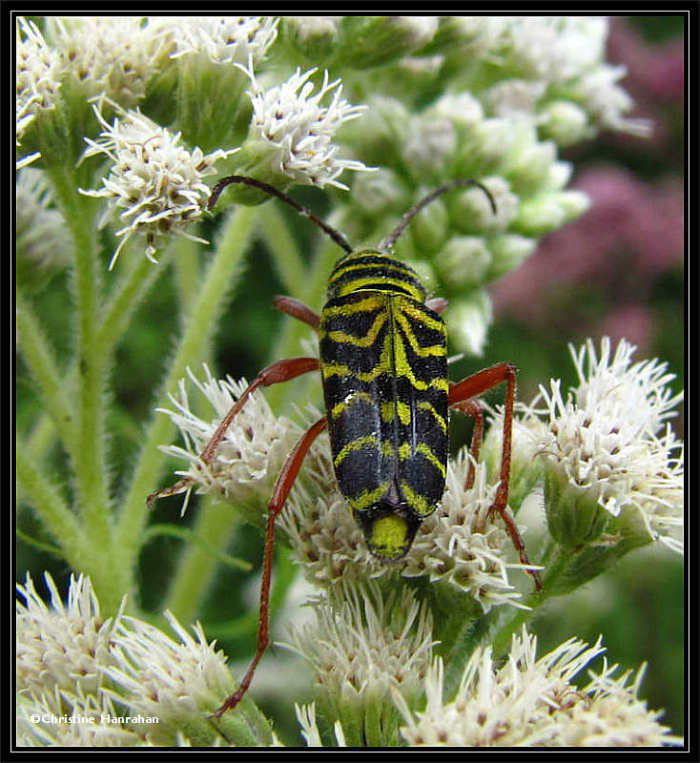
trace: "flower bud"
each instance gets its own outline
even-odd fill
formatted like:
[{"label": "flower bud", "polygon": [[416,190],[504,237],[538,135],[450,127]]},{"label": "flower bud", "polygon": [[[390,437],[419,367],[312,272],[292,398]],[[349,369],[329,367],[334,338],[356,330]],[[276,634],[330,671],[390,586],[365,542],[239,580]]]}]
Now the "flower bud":
[{"label": "flower bud", "polygon": [[473,292],[467,297],[450,304],[450,335],[455,344],[456,349],[476,355],[481,355],[486,342],[488,329],[492,320],[492,305],[488,294],[480,289]]},{"label": "flower bud", "polygon": [[492,236],[486,239],[488,248],[491,252],[492,258],[491,266],[485,276],[487,281],[493,281],[506,273],[516,269],[532,254],[538,244],[536,240],[521,235],[508,233]]},{"label": "flower bud", "polygon": [[520,233],[534,237],[543,235],[554,230],[583,213],[591,205],[587,195],[579,191],[563,191],[565,192],[545,193],[521,201],[517,219],[514,224],[514,228]]},{"label": "flower bud", "polygon": [[579,106],[572,101],[554,101],[547,105],[542,114],[544,120],[540,127],[542,134],[552,139],[561,147],[566,147],[585,139],[591,136],[592,130],[589,124],[586,112]]},{"label": "flower bud", "polygon": [[452,195],[448,202],[454,227],[465,233],[482,233],[486,231],[504,230],[517,215],[519,201],[517,196],[511,192],[509,183],[504,178],[497,176],[483,178],[483,184],[488,193],[478,186],[474,186]]},{"label": "flower bud", "polygon": [[425,254],[432,254],[443,248],[449,229],[449,221],[447,209],[442,199],[437,199],[422,210],[415,216],[410,226],[411,232],[416,249]]},{"label": "flower bud", "polygon": [[445,118],[431,119],[427,120],[419,118],[411,121],[411,126],[402,149],[402,153],[406,166],[419,177],[426,174],[437,178],[443,176],[446,168],[454,154],[457,144],[455,129],[450,121]]},{"label": "flower bud", "polygon": [[488,171],[499,171],[510,151],[515,137],[512,120],[503,118],[492,118],[483,120],[473,125],[468,131],[459,149],[455,171],[455,175],[461,177],[471,177],[481,175]]},{"label": "flower bud", "polygon": [[442,96],[426,113],[430,115],[434,114],[437,118],[446,118],[451,121],[460,134],[466,129],[479,123],[484,117],[483,106],[471,93],[465,91],[460,93],[449,93]]},{"label": "flower bud", "polygon": [[527,127],[521,127],[516,130],[516,139],[506,164],[506,173],[516,187],[529,193],[534,192],[543,186],[548,176],[549,168],[556,158],[556,146],[552,141],[542,142],[538,141],[535,126],[528,123]]},{"label": "flower bud", "polygon": [[288,16],[283,18],[285,38],[293,47],[311,61],[317,62],[326,59],[331,56],[338,39],[338,20],[331,17],[313,16]]},{"label": "flower bud", "polygon": [[409,54],[430,42],[438,28],[438,21],[437,17],[419,16],[344,16],[340,23],[340,48],[336,59],[339,64],[362,69],[383,65]]},{"label": "flower bud", "polygon": [[[378,168],[375,172],[359,174],[352,185],[352,201],[368,214],[375,216],[405,209],[410,204],[406,190],[394,172],[388,169]],[[417,225],[417,220],[423,213],[422,211],[413,222],[413,226]]]},{"label": "flower bud", "polygon": [[435,264],[444,280],[459,289],[466,287],[475,287],[483,284],[492,260],[492,256],[483,238],[475,236],[453,236],[435,257]]},{"label": "flower bud", "polygon": [[400,147],[405,144],[410,128],[411,116],[405,105],[397,99],[381,96],[372,96],[367,101],[367,110],[360,121],[343,125],[343,139],[352,146],[357,156],[367,163],[388,167],[403,166],[403,160],[400,155]]}]

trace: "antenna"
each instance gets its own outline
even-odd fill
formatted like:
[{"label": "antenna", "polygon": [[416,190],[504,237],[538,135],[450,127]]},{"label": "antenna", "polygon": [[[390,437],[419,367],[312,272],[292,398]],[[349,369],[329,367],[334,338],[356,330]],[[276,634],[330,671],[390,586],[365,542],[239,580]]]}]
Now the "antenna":
[{"label": "antenna", "polygon": [[494,199],[490,191],[480,182],[473,179],[460,179],[441,186],[432,192],[407,211],[403,216],[394,231],[382,240],[377,248],[381,251],[387,251],[392,248],[394,243],[404,230],[415,215],[441,195],[449,191],[459,187],[473,186],[481,189],[489,199],[494,215],[497,214],[497,207]]},{"label": "antenna", "polygon": [[207,209],[211,210],[215,205],[221,193],[230,184],[243,184],[260,190],[285,202],[323,230],[332,240],[348,253],[353,252],[352,248],[342,234],[321,220],[310,210],[297,202],[288,195],[273,186],[250,177],[233,175],[222,179],[213,188],[207,204]]}]

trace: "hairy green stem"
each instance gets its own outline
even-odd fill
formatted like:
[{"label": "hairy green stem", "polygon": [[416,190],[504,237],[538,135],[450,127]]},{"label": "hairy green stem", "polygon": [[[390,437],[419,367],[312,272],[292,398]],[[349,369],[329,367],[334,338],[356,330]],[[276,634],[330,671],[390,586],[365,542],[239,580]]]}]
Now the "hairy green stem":
[{"label": "hairy green stem", "polygon": [[[183,622],[191,622],[197,616],[200,604],[211,584],[219,560],[212,550],[203,545],[188,544],[184,549],[168,592],[163,608],[173,612],[175,616]],[[214,502],[209,498],[201,502],[197,519],[193,531],[201,540],[218,551],[224,551],[228,545],[237,516],[228,505]]]},{"label": "hairy green stem", "polygon": [[[123,257],[121,261],[127,263],[125,275],[121,278],[109,300],[103,318],[99,323],[95,342],[104,358],[110,358],[116,344],[126,330],[134,313],[158,275],[163,272],[165,263],[169,259],[171,248],[161,258],[161,266],[157,268],[143,256]],[[51,407],[43,411],[26,444],[39,462],[57,435],[65,442],[66,432],[54,426],[54,421],[60,418],[56,413],[59,407]],[[69,401],[69,408],[72,412],[72,401],[77,379],[77,360],[73,359],[68,370],[58,381],[62,393]]]},{"label": "hairy green stem", "polygon": [[43,400],[44,409],[55,423],[57,431],[68,453],[74,454],[74,422],[71,405],[52,349],[31,307],[20,293],[16,300],[16,312],[18,347],[38,387]]},{"label": "hairy green stem", "polygon": [[518,610],[516,615],[497,630],[492,641],[494,656],[501,656],[506,653],[509,649],[512,636],[520,630],[533,616],[533,611],[543,604],[550,596],[549,591],[552,583],[558,575],[561,567],[566,565],[566,557],[558,553],[558,544],[550,543],[539,562],[545,569],[542,579],[543,590],[525,596],[522,603],[531,609],[525,610]]},{"label": "hairy green stem", "polygon": [[94,201],[79,194],[75,168],[57,165],[50,168],[56,195],[73,238],[74,246],[73,284],[76,308],[78,379],[77,417],[74,440],[73,458],[78,504],[90,545],[104,550],[107,555],[111,546],[111,534],[105,462],[106,447],[104,394],[107,378],[107,365],[96,341],[101,292],[95,213],[97,206]]},{"label": "hairy green stem", "polygon": [[[175,392],[179,379],[186,375],[186,367],[195,365],[205,353],[225,301],[234,285],[241,260],[247,246],[255,213],[253,209],[240,207],[228,219],[216,253],[206,272],[196,300],[168,370],[166,378],[157,399],[157,407],[167,406],[169,393]],[[148,518],[146,499],[156,485],[165,457],[158,447],[168,443],[172,438],[175,428],[170,418],[162,414],[155,414],[145,435],[135,472],[130,485],[116,529],[115,541],[123,565],[133,572],[141,546],[143,528]]]},{"label": "hairy green stem", "polygon": [[[86,539],[78,521],[66,503],[59,490],[46,477],[21,443],[16,450],[16,479],[27,501],[32,505],[47,529],[59,544],[64,555],[74,569],[88,571],[84,563],[86,558],[85,549]],[[87,549],[88,555],[91,549]]]},{"label": "hairy green stem", "polygon": [[300,294],[308,276],[307,269],[295,238],[291,234],[277,205],[270,203],[260,206],[258,228],[259,234],[265,243],[274,260],[276,269],[283,283],[284,293],[293,296]]}]

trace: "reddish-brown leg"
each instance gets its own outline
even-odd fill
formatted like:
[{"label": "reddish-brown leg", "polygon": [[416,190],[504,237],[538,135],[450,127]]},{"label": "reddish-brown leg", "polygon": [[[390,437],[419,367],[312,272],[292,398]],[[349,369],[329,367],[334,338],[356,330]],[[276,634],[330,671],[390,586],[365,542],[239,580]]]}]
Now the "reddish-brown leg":
[{"label": "reddish-brown leg", "polygon": [[294,298],[282,295],[278,295],[273,298],[273,304],[276,309],[309,325],[317,332],[320,324],[320,318],[318,314],[302,302]]},{"label": "reddish-brown leg", "polygon": [[306,455],[314,441],[327,425],[327,419],[324,417],[316,422],[305,434],[288,457],[276,483],[268,508],[268,516],[261,585],[259,622],[256,652],[248,669],[236,692],[229,697],[212,716],[218,717],[238,704],[248,689],[253,678],[255,670],[267,647],[269,639],[269,600],[275,521],[283,507]]},{"label": "reddish-brown leg", "polygon": [[[216,450],[232,421],[244,405],[250,395],[261,386],[268,386],[285,382],[304,374],[319,369],[319,359],[308,357],[300,357],[278,361],[263,369],[247,388],[229,411],[202,452],[201,459],[206,465],[212,461]],[[147,497],[147,501],[150,506],[156,499],[180,493],[188,489],[194,481],[190,478],[184,478],[173,485],[151,494]]]},{"label": "reddish-brown leg", "polygon": [[461,402],[454,403],[451,407],[464,413],[474,419],[474,428],[469,450],[473,460],[470,461],[467,477],[465,483],[465,490],[470,490],[473,486],[475,478],[475,462],[479,461],[480,448],[483,437],[484,423],[484,418],[481,406],[477,400],[473,399],[469,399]]},{"label": "reddish-brown leg", "polygon": [[[459,409],[463,403],[482,394],[504,381],[507,385],[505,401],[500,478],[498,489],[489,513],[498,512],[505,523],[513,544],[518,552],[521,563],[526,566],[530,565],[522,539],[512,518],[507,510],[510,470],[513,413],[514,407],[517,368],[511,363],[499,363],[450,386],[449,395],[449,405]],[[535,570],[527,570],[534,580],[537,590],[542,590],[542,585],[539,576]]]}]

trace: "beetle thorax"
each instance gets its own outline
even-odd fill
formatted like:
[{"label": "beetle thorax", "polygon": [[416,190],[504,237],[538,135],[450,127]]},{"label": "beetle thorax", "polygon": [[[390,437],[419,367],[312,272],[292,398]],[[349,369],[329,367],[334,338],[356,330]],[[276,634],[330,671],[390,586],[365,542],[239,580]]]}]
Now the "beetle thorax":
[{"label": "beetle thorax", "polygon": [[339,260],[329,278],[327,300],[361,291],[374,291],[395,293],[405,295],[419,302],[425,302],[426,291],[413,269],[390,254],[370,249],[350,253]]}]

